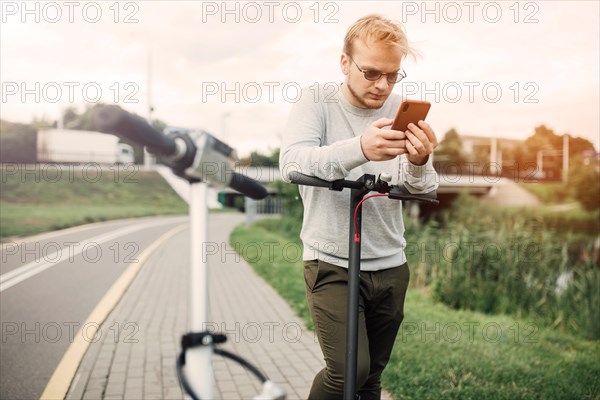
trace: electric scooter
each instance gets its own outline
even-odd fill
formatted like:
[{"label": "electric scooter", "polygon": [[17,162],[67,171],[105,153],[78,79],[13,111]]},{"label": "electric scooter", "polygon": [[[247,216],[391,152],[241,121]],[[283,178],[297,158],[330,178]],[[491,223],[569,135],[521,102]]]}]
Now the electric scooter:
[{"label": "electric scooter", "polygon": [[[327,188],[331,190],[340,191],[346,188],[351,189],[350,215],[349,234],[349,252],[347,306],[346,346],[345,357],[344,384],[344,400],[357,400],[356,376],[357,369],[359,294],[361,247],[360,241],[362,214],[361,204],[370,197],[385,196],[394,200],[414,200],[438,204],[437,195],[435,191],[422,194],[412,194],[402,185],[390,185],[391,175],[383,173],[376,178],[374,175],[366,174],[354,181],[341,179],[332,181],[328,181],[315,177],[305,175],[297,171],[292,171],[287,175],[292,183],[303,185]],[[377,192],[377,194],[365,197],[370,192]]]}]

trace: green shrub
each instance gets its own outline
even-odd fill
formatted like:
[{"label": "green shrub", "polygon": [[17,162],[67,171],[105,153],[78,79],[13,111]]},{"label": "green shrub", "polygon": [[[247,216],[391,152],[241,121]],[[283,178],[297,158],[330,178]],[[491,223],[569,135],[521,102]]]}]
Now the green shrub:
[{"label": "green shrub", "polygon": [[571,185],[573,186],[575,193],[575,197],[579,202],[583,208],[589,211],[600,209],[600,173],[594,166],[585,166],[578,170],[576,175],[574,175]]},{"label": "green shrub", "polygon": [[[561,232],[549,229],[546,214],[534,210],[520,209],[490,209],[467,197],[461,197],[453,208],[439,216],[438,220],[422,226],[406,219],[407,257],[416,272],[415,284],[432,285],[436,299],[454,308],[476,310],[488,313],[505,313],[530,316],[549,326],[576,333],[588,338],[600,339],[600,328],[598,323],[590,322],[600,320],[600,271],[598,264],[596,235],[585,235],[573,233],[564,224]],[[566,281],[565,285],[561,286],[561,280]]]}]

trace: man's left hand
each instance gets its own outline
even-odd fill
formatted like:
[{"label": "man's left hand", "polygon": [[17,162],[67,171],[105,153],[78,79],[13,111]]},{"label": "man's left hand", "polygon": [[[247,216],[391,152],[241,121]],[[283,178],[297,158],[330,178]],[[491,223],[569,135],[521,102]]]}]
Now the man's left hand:
[{"label": "man's left hand", "polygon": [[417,125],[410,123],[406,132],[406,140],[407,158],[413,165],[424,165],[428,160],[429,156],[438,145],[437,138],[432,128],[424,120],[419,120]]}]

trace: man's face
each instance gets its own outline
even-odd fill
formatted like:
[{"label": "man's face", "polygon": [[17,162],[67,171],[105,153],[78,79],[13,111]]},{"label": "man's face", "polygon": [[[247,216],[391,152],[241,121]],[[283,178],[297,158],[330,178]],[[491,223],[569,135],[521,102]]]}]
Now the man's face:
[{"label": "man's face", "polygon": [[362,41],[358,41],[353,44],[353,49],[351,59],[347,54],[342,54],[341,63],[342,72],[346,75],[343,92],[350,103],[357,107],[361,108],[376,109],[382,106],[391,93],[394,85],[388,82],[385,75],[380,77],[377,81],[371,81],[367,80],[359,69],[364,71],[369,70],[375,70],[384,73],[390,73],[399,71],[402,57],[402,52],[398,46],[391,46],[386,44],[370,42],[368,45]]}]

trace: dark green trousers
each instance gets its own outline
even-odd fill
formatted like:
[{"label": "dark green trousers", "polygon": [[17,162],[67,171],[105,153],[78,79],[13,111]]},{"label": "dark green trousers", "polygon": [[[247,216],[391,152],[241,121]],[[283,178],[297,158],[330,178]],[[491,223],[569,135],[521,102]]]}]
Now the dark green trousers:
[{"label": "dark green trousers", "polygon": [[[410,274],[407,263],[400,266],[373,272],[361,272],[360,279],[359,320],[357,374],[357,387],[361,400],[380,399],[381,393],[380,377],[383,370],[387,364],[403,317],[403,307]],[[316,375],[311,388],[309,399],[315,400],[342,399],[343,394],[346,336],[347,285],[348,275],[347,269],[318,260],[304,261],[304,270],[307,298],[319,343],[327,366]]]}]

